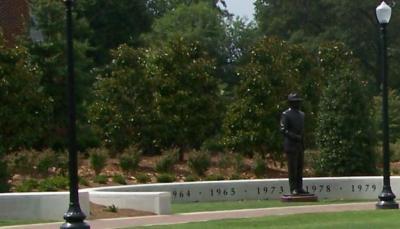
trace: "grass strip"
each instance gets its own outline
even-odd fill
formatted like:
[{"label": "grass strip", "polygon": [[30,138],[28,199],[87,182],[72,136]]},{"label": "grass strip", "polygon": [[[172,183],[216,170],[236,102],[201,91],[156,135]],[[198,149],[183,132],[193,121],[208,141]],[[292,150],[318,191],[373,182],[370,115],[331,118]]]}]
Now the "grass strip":
[{"label": "grass strip", "polygon": [[186,203],[176,203],[172,204],[172,211],[174,214],[195,212],[210,211],[232,210],[249,209],[266,208],[277,207],[298,206],[311,205],[332,204],[347,203],[362,202],[366,202],[363,200],[320,200],[317,202],[302,202],[294,203],[296,202],[289,203],[285,203],[278,200],[248,200],[244,201],[237,201],[215,202],[208,202]]},{"label": "grass strip", "polygon": [[135,228],[158,229],[167,229],[171,228],[176,229],[200,229],[227,228],[231,229],[256,228],[283,229],[295,228],[298,229],[318,229],[322,228],[327,229],[346,229],[393,228],[398,228],[400,224],[399,210],[371,210],[369,211],[355,211],[351,212],[302,214],[281,216],[271,216],[256,218],[211,221],[205,222],[172,225],[143,227],[137,227]]}]

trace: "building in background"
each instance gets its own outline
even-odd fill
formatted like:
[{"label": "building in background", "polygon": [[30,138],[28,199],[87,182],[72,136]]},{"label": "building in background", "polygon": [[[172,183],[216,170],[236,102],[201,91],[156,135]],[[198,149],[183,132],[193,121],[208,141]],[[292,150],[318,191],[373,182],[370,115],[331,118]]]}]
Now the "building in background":
[{"label": "building in background", "polygon": [[3,34],[5,39],[8,46],[12,46],[15,42],[16,38],[26,32],[30,22],[29,9],[29,0],[0,0],[0,28]]}]

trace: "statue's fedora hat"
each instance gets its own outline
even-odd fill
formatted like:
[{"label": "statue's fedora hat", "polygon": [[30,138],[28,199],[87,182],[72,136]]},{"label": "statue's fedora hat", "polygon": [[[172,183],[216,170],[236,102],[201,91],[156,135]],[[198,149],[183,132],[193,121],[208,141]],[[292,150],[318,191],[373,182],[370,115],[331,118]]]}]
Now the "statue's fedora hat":
[{"label": "statue's fedora hat", "polygon": [[290,93],[288,96],[288,101],[291,102],[302,101],[303,99],[296,93]]}]

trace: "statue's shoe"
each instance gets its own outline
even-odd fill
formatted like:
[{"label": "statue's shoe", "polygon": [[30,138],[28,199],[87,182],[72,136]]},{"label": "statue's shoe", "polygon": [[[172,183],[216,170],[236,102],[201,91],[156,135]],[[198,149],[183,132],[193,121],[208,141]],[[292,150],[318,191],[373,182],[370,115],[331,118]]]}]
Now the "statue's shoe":
[{"label": "statue's shoe", "polygon": [[307,195],[311,194],[303,189],[299,190],[296,192],[301,195]]},{"label": "statue's shoe", "polygon": [[297,190],[293,190],[292,192],[291,190],[291,195],[300,195],[299,191]]}]

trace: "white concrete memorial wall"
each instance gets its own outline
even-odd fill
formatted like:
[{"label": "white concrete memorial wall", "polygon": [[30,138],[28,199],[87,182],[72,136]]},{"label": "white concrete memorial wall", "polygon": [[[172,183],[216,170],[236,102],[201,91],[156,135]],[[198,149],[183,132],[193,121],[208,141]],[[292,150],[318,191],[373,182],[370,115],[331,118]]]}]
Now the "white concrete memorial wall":
[{"label": "white concrete memorial wall", "polygon": [[[153,212],[157,214],[171,214],[171,202],[181,203],[188,202],[230,201],[239,200],[261,200],[278,199],[284,194],[288,194],[288,179],[261,179],[255,180],[215,181],[158,184],[133,185],[82,189],[79,194],[81,207],[87,216],[89,215],[89,201],[108,206],[114,204],[118,207]],[[69,198],[69,192],[46,192],[42,193],[8,193],[0,194],[0,205],[6,210],[0,212],[0,217],[6,219],[61,219],[67,209]],[[337,199],[350,200],[361,199],[378,201],[378,195],[382,192],[383,178],[379,177],[344,177],[304,178],[304,188],[311,193],[317,195],[319,199]],[[393,193],[400,198],[400,176],[391,176],[391,185]]]},{"label": "white concrete memorial wall", "polygon": [[[256,180],[217,181],[158,184],[134,185],[99,188],[94,189],[99,192],[103,191],[112,192],[171,192],[172,202],[200,202],[219,201],[242,200],[259,200],[278,199],[284,194],[289,194],[288,179],[260,179]],[[330,177],[326,178],[304,178],[304,189],[311,193],[316,195],[320,199],[368,199],[373,200],[377,198],[382,189],[382,185],[383,181],[382,177]],[[393,192],[397,195],[400,190],[400,177],[391,177],[391,184]]]},{"label": "white concrete memorial wall", "polygon": [[[58,220],[62,221],[64,213],[67,212],[69,205],[69,192],[28,192],[24,193],[4,193],[0,194],[0,205],[3,209],[0,213],[0,219],[21,219],[44,220]],[[89,194],[87,191],[80,191],[79,193],[80,205],[83,212],[88,216],[90,215]]]}]

